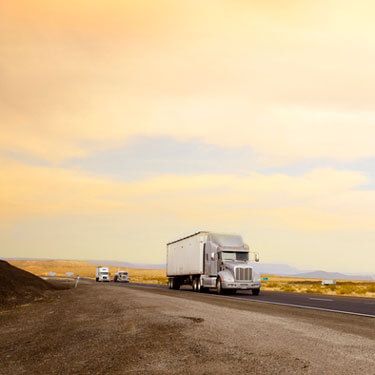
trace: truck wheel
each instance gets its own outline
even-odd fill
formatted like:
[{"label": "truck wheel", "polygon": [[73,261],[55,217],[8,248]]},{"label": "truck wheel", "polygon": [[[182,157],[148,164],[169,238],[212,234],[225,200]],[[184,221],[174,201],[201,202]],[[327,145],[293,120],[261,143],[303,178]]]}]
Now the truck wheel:
[{"label": "truck wheel", "polygon": [[256,288],[258,289],[252,289],[252,295],[255,295],[256,296],[260,294],[260,288]]},{"label": "truck wheel", "polygon": [[197,292],[200,292],[198,293],[202,292],[202,287],[201,278],[198,278],[197,281]]},{"label": "truck wheel", "polygon": [[218,278],[216,284],[217,294],[221,295],[222,294],[223,294],[222,284],[220,278]]},{"label": "truck wheel", "polygon": [[100,281],[99,280],[98,276],[96,279],[96,282]]},{"label": "truck wheel", "polygon": [[198,281],[195,277],[192,282],[193,291],[196,292],[198,292]]}]

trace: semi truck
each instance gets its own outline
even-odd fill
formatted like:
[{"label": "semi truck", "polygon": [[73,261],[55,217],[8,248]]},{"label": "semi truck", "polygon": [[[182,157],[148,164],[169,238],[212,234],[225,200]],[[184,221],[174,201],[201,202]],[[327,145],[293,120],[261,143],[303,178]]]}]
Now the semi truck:
[{"label": "semi truck", "polygon": [[114,282],[121,282],[128,283],[129,281],[129,276],[127,271],[124,271],[120,270],[116,272],[114,276]]},{"label": "semi truck", "polygon": [[96,269],[96,281],[99,282],[109,282],[110,280],[109,269],[108,267],[98,266]]},{"label": "semi truck", "polygon": [[261,286],[260,279],[260,275],[254,271],[250,261],[250,254],[254,256],[254,261],[259,262],[259,253],[249,250],[249,246],[244,243],[240,235],[235,235],[215,233],[206,231],[200,231],[191,235],[174,241],[167,244],[167,273],[169,289],[179,289],[183,285],[191,285],[195,292],[203,292],[209,289],[215,289],[219,295],[228,292],[234,293],[238,290],[250,290],[253,295],[259,295]]}]

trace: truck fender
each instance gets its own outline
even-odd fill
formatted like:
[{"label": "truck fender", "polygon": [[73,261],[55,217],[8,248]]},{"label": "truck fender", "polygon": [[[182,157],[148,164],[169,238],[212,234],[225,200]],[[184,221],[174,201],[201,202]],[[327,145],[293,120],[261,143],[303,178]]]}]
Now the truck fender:
[{"label": "truck fender", "polygon": [[234,282],[234,278],[232,273],[228,270],[223,270],[218,272],[218,279],[219,277],[222,282]]}]

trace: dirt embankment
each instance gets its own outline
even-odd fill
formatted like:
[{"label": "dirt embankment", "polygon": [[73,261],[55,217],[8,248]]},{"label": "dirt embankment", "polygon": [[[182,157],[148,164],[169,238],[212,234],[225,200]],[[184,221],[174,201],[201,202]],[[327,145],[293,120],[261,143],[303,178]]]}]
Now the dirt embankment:
[{"label": "dirt embankment", "polygon": [[7,262],[0,260],[0,309],[6,306],[10,306],[22,303],[25,303],[37,300],[47,296],[49,292],[60,288],[48,282],[33,274],[13,266]]}]

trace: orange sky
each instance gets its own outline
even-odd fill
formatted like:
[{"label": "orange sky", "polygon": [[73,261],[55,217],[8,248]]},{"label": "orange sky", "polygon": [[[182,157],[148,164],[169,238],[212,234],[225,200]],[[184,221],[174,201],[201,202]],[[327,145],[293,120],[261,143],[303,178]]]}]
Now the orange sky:
[{"label": "orange sky", "polygon": [[[375,47],[374,42],[373,3],[369,1],[188,1],[29,1],[16,1],[0,3],[0,239],[3,256],[70,258],[102,258],[103,246],[108,247],[108,258],[155,263],[164,261],[164,242],[200,228],[242,233],[248,242],[262,251],[264,261],[295,264],[299,266],[370,272],[374,270],[375,176],[375,111],[373,102]],[[124,159],[113,156],[114,149],[128,154]],[[148,235],[140,241],[136,234],[146,230]],[[137,139],[149,142],[142,149]],[[136,163],[129,163],[129,148]],[[88,160],[95,160],[93,168],[87,168]],[[170,148],[169,157],[163,156],[165,147]],[[114,164],[119,173],[108,173]]]}]

